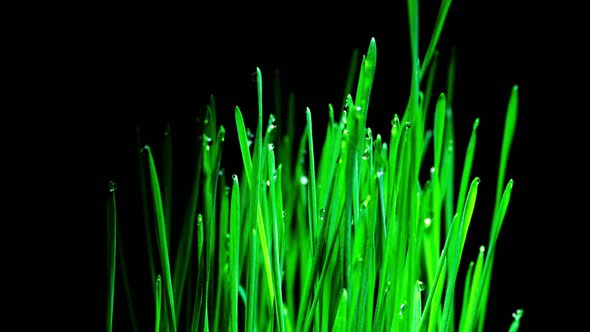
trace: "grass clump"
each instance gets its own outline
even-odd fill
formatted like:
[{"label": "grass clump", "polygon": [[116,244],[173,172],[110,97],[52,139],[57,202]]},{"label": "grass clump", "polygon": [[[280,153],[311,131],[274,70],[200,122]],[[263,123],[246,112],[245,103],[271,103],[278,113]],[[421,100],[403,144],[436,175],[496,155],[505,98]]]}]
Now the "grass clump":
[{"label": "grass clump", "polygon": [[[470,263],[465,276],[458,276],[468,232],[476,204],[480,179],[471,175],[479,119],[475,119],[459,177],[455,177],[456,160],[452,107],[452,78],[446,94],[434,95],[432,85],[437,63],[436,46],[450,3],[443,0],[432,38],[423,61],[418,58],[418,1],[410,0],[408,4],[412,62],[412,87],[404,115],[393,115],[389,136],[376,135],[366,126],[377,57],[377,46],[373,38],[359,68],[351,68],[346,93],[353,93],[352,82],[358,77],[355,93],[347,95],[339,112],[329,105],[329,119],[326,128],[313,127],[312,110],[306,109],[306,127],[301,135],[295,135],[294,109],[288,109],[289,120],[279,127],[272,114],[263,127],[262,74],[257,68],[258,122],[252,135],[247,128],[240,108],[235,107],[235,120],[243,172],[228,178],[220,170],[226,130],[217,124],[215,100],[211,99],[200,129],[202,134],[194,185],[177,241],[171,242],[172,222],[181,221],[171,217],[172,201],[172,142],[168,134],[163,145],[163,163],[157,166],[149,146],[142,147],[139,170],[145,220],[146,247],[152,284],[153,314],[150,325],[157,331],[197,330],[232,331],[342,331],[346,330],[381,331],[481,331],[484,327],[496,244],[510,200],[514,181],[505,181],[506,167],[517,116],[518,89],[514,86],[508,105],[489,243],[481,247],[476,260]],[[107,222],[109,235],[107,329],[112,330],[116,263],[118,259],[133,328],[139,328],[125,266],[125,258],[117,246],[118,241],[115,185],[111,183]],[[427,128],[430,100],[434,100],[432,128]],[[509,331],[517,331],[522,313],[519,309]],[[323,129],[324,145],[316,149],[318,129]],[[430,170],[428,180],[420,181],[425,168]],[[463,290],[461,299],[456,294],[461,285]]]}]

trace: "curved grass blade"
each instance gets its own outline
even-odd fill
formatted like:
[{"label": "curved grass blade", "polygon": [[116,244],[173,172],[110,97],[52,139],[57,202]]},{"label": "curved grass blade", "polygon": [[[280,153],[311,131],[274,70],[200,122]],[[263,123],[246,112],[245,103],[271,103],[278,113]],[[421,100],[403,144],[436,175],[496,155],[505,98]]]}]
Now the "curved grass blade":
[{"label": "curved grass blade", "polygon": [[164,293],[165,293],[173,331],[176,331],[176,315],[172,283],[172,279],[169,258],[165,220],[162,200],[159,182],[153,157],[149,146],[145,146],[144,148],[148,156],[150,179],[156,218],[156,234],[161,263],[161,267],[164,275]]}]

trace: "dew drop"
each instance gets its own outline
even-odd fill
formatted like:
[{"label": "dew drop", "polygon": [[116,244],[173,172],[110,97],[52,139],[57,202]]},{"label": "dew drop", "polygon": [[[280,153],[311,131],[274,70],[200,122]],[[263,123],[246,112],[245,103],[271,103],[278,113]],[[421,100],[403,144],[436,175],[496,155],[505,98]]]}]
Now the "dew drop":
[{"label": "dew drop", "polygon": [[320,212],[320,220],[322,220],[322,222],[325,218],[326,213],[326,209],[325,208],[321,208],[319,212]]},{"label": "dew drop", "polygon": [[111,181],[113,180],[109,181],[109,190],[110,192],[114,192],[117,188],[117,184],[113,181]]},{"label": "dew drop", "polygon": [[423,282],[419,280],[418,279],[417,284],[419,291],[421,291],[421,292],[425,290],[425,286]]},{"label": "dew drop", "polygon": [[232,175],[232,180],[237,181],[238,180],[238,176],[235,174]]},{"label": "dew drop", "polygon": [[267,132],[270,131],[274,130],[276,127],[276,119],[274,115],[272,113],[269,118],[269,123],[268,127]]},{"label": "dew drop", "polygon": [[403,303],[402,303],[400,307],[399,314],[400,318],[402,318],[403,320],[404,313],[406,309],[406,305],[407,306],[405,302]]},{"label": "dew drop", "polygon": [[301,176],[300,181],[301,184],[303,185],[307,185],[308,183],[308,178],[305,176]]},{"label": "dew drop", "polygon": [[431,226],[432,222],[431,218],[425,218],[424,221],[425,227],[428,228]]}]

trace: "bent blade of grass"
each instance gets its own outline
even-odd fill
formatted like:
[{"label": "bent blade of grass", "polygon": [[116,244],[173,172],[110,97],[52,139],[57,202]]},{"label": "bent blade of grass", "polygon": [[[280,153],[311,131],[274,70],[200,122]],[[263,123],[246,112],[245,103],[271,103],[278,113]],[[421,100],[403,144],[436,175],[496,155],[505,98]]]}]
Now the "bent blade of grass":
[{"label": "bent blade of grass", "polygon": [[109,181],[109,188],[110,194],[107,203],[107,236],[108,240],[107,245],[107,269],[108,273],[107,286],[106,322],[106,331],[109,332],[113,329],[113,315],[115,291],[115,287],[117,240],[117,223],[116,200],[116,185],[113,181]]},{"label": "bent blade of grass", "polygon": [[164,292],[166,296],[173,331],[176,331],[176,314],[175,310],[173,289],[168,250],[166,231],[166,226],[159,182],[155,164],[150,147],[146,145],[144,148],[148,157],[152,197],[155,210],[156,220],[156,233],[161,262],[161,266],[164,276]]}]

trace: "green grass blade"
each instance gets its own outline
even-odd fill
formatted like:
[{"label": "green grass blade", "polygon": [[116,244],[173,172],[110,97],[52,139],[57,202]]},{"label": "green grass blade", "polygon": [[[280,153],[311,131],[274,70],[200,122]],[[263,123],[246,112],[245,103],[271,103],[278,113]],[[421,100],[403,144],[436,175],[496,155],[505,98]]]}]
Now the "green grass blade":
[{"label": "green grass blade", "polygon": [[348,296],[346,289],[342,289],[341,293],[336,312],[336,316],[333,327],[332,327],[331,331],[337,332],[338,331],[345,331],[348,326],[347,308]]},{"label": "green grass blade", "polygon": [[519,309],[512,315],[514,319],[509,329],[509,332],[517,332],[520,326],[520,321],[523,315],[523,310],[521,309]]},{"label": "green grass blade", "polygon": [[[502,196],[499,207],[494,214],[498,216],[493,222],[492,227],[492,234],[489,241],[489,250],[487,254],[482,274],[482,281],[477,290],[476,302],[472,309],[476,311],[471,314],[475,317],[478,314],[480,330],[484,325],[490,286],[497,239],[506,213],[509,205],[514,181],[510,180],[507,185]],[[470,323],[474,324],[477,322],[473,321]]]},{"label": "green grass blade", "polygon": [[275,312],[278,323],[278,331],[286,331],[284,313],[282,287],[282,279],[281,249],[279,239],[279,220],[282,219],[282,207],[280,211],[279,208],[277,198],[277,192],[280,188],[277,189],[277,183],[280,171],[275,170],[275,164],[274,145],[268,144],[267,158],[269,174],[269,178],[268,182],[269,188],[269,193],[270,211],[272,222],[272,239],[274,275],[275,280],[274,284],[275,288],[274,292],[276,296],[275,300]]},{"label": "green grass blade", "polygon": [[454,295],[457,274],[466,236],[472,216],[478,191],[479,178],[475,178],[471,184],[461,219],[457,235],[453,242],[454,246],[448,253],[449,269],[449,276],[443,309],[442,326],[442,331],[447,331],[448,328],[454,314]]},{"label": "green grass blade", "polygon": [[434,144],[435,158],[434,162],[435,166],[435,170],[438,171],[442,162],[442,152],[443,144],[445,136],[445,121],[447,109],[445,94],[441,94],[437,101],[435,114],[434,131]]},{"label": "green grass blade", "polygon": [[306,111],[307,128],[308,134],[307,133],[309,148],[309,172],[310,186],[309,188],[310,192],[308,197],[309,201],[308,207],[310,210],[309,214],[311,217],[309,221],[312,240],[313,248],[317,245],[317,232],[318,222],[317,222],[319,211],[317,207],[317,191],[316,187],[315,166],[315,155],[314,150],[312,128],[311,112],[308,107]]},{"label": "green grass blade", "polygon": [[[426,54],[422,63],[421,74],[422,75],[426,72],[436,48],[448,13],[452,0],[442,0],[439,10],[434,29],[433,34],[429,43]],[[422,77],[419,79],[422,80]]]},{"label": "green grass blade", "polygon": [[348,72],[344,90],[342,104],[343,108],[346,103],[346,99],[348,95],[352,95],[353,93],[352,89],[353,89],[354,80],[356,76],[356,72],[358,67],[359,57],[359,50],[354,48],[351,58]]},{"label": "green grass blade", "polygon": [[235,115],[237,134],[241,153],[244,166],[244,171],[248,185],[251,185],[252,181],[252,174],[251,176],[252,168],[252,161],[251,156],[249,151],[248,138],[245,126],[243,117],[239,107],[237,105],[235,108]]},{"label": "green grass blade", "polygon": [[162,304],[162,287],[161,276],[158,274],[155,279],[155,287],[154,287],[156,295],[155,308],[155,332],[160,332],[160,327],[162,307],[161,302]]},{"label": "green grass blade", "polygon": [[[479,252],[472,276],[466,280],[464,297],[462,311],[461,315],[460,320],[459,330],[465,331],[467,326],[471,326],[475,318],[473,314],[475,311],[476,299],[477,291],[481,284],[481,276],[483,268],[484,262],[484,253],[485,249],[484,246],[480,246]],[[470,266],[474,264],[470,264]]]},{"label": "green grass blade", "polygon": [[153,246],[154,239],[151,224],[151,218],[152,214],[149,210],[149,196],[148,187],[146,179],[147,173],[146,157],[142,145],[141,146],[140,131],[138,127],[136,130],[136,141],[139,153],[138,156],[138,170],[139,186],[141,198],[142,213],[144,224],[145,238],[148,260],[149,272],[152,288],[153,298],[154,302],[156,298],[155,287],[155,279],[156,274],[155,261],[155,256]]},{"label": "green grass blade", "polygon": [[117,258],[119,264],[121,268],[121,277],[124,291],[125,295],[125,299],[127,303],[128,313],[131,325],[133,331],[138,331],[138,323],[137,318],[135,312],[135,308],[133,298],[131,293],[131,289],[129,281],[126,258],[127,256],[125,255],[121,231],[117,228],[117,249],[118,253]]},{"label": "green grass blade", "polygon": [[357,88],[357,91],[355,99],[355,106],[360,107],[361,113],[360,123],[361,123],[360,129],[364,129],[366,122],[367,115],[369,104],[370,96],[375,75],[377,54],[376,42],[374,38],[371,38],[366,56],[362,62],[362,68]]},{"label": "green grass blade", "polygon": [[470,261],[465,280],[463,296],[462,305],[460,316],[460,320],[459,331],[464,331],[463,324],[464,326],[464,322],[467,318],[468,309],[468,305],[470,300],[470,293],[472,285],[473,271],[475,264],[473,261]]},{"label": "green grass blade", "polygon": [[432,92],[436,75],[438,64],[439,55],[438,51],[435,52],[431,68],[428,71],[428,75],[426,83],[426,89],[424,94],[425,98],[424,103],[424,115],[426,120],[430,107],[430,103],[433,92]]},{"label": "green grass blade", "polygon": [[[173,280],[173,288],[176,302],[176,309],[181,312],[185,293],[185,289],[190,282],[190,278],[187,278],[191,265],[192,260],[194,231],[197,218],[197,207],[201,190],[202,169],[203,155],[203,151],[202,146],[197,146],[198,150],[195,177],[193,184],[184,218],[180,239],[176,252],[176,256],[174,265]],[[192,303],[192,292],[187,291],[187,303]]]},{"label": "green grass blade", "polygon": [[153,157],[149,146],[144,146],[148,157],[149,165],[150,179],[156,218],[156,233],[161,262],[161,266],[164,276],[164,293],[165,293],[173,331],[176,331],[176,315],[174,303],[174,298],[168,250],[166,231],[166,226],[159,182]]},{"label": "green grass blade", "polygon": [[237,175],[232,175],[232,182],[230,220],[230,274],[231,286],[230,290],[231,306],[231,331],[238,332],[238,304],[239,282],[239,263],[240,241],[240,223],[241,219],[240,210],[240,197],[239,184]]},{"label": "green grass blade", "polygon": [[167,124],[164,136],[162,161],[162,179],[163,199],[164,215],[166,223],[166,234],[168,243],[171,243],[172,208],[173,176],[173,159],[172,138],[172,134],[170,124]]},{"label": "green grass blade", "polygon": [[460,182],[460,186],[457,205],[457,213],[462,214],[465,202],[469,180],[471,173],[475,151],[476,142],[477,138],[477,129],[479,125],[479,118],[475,119],[472,129],[472,132],[465,155],[465,159],[461,178]]},{"label": "green grass blade", "polygon": [[257,249],[258,248],[256,231],[253,228],[251,233],[250,248],[250,253],[248,262],[249,266],[249,271],[247,283],[247,288],[246,319],[245,321],[246,331],[256,331],[257,292],[257,258],[258,254]]},{"label": "green grass blade", "polygon": [[[447,103],[451,108],[454,104],[454,91],[455,87],[456,67],[456,49],[452,47],[450,58],[449,65],[447,73]],[[435,62],[433,62],[433,70],[435,67]],[[435,55],[435,61],[436,59],[436,53]]]},{"label": "green grass blade", "polygon": [[496,207],[500,202],[502,189],[504,185],[505,176],[508,158],[515,130],[518,111],[518,86],[515,85],[512,89],[505,120],[504,131],[502,144],[501,157],[499,165],[499,171],[497,184],[496,201]]},{"label": "green grass blade", "polygon": [[108,238],[107,247],[107,269],[108,273],[107,286],[106,323],[106,331],[109,332],[113,330],[113,317],[115,290],[115,285],[117,246],[117,223],[116,200],[116,185],[113,181],[109,181],[109,188],[110,194],[107,203],[107,240]]}]

